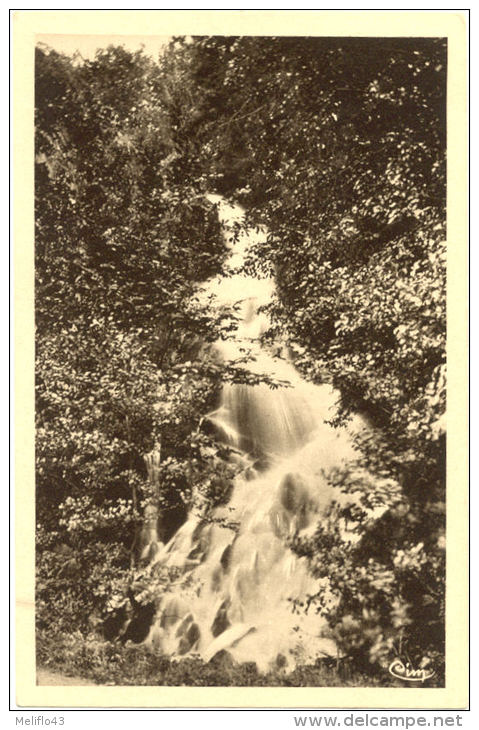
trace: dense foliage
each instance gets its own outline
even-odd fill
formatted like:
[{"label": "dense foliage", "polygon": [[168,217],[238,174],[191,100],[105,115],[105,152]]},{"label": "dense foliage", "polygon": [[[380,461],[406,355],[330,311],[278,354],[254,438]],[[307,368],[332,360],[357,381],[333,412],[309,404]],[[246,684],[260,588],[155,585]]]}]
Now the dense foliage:
[{"label": "dense foliage", "polygon": [[[225,467],[218,447],[198,429],[200,419],[213,403],[222,373],[210,356],[207,344],[226,334],[234,322],[234,313],[208,311],[197,284],[220,270],[226,250],[215,210],[206,200],[199,181],[181,175],[181,152],[175,144],[174,127],[157,66],[139,53],[133,55],[120,48],[109,48],[81,66],[53,52],[37,49],[36,98],[36,287],[37,365],[36,376],[38,579],[37,590],[39,625],[78,626],[85,630],[93,619],[118,608],[118,592],[126,603],[126,588],[138,566],[141,529],[146,506],[153,501],[169,512],[169,530],[180,524],[193,496],[221,474],[225,482],[231,476]],[[148,480],[143,456],[161,447],[161,494],[155,493]]]},{"label": "dense foliage", "polygon": [[[197,294],[198,284],[220,268],[225,254],[216,217],[203,195],[214,190],[242,201],[248,211],[247,225],[264,224],[269,232],[248,263],[249,272],[276,275],[277,296],[270,309],[272,327],[266,337],[287,341],[298,369],[313,382],[331,381],[341,395],[340,420],[359,410],[371,426],[358,440],[358,465],[329,477],[346,494],[361,494],[360,502],[332,505],[331,520],[306,541],[293,540],[293,548],[309,558],[318,578],[328,577],[338,600],[326,610],[319,595],[310,599],[327,614],[339,645],[362,667],[389,660],[395,651],[441,670],[444,647],[445,412],[445,108],[446,48],[442,39],[213,38],[174,39],[159,64],[114,47],[98,53],[96,59],[79,65],[55,53],[38,50],[36,83],[37,169],[37,425],[40,627],[50,620],[79,627],[94,612],[104,615],[137,566],[134,553],[145,504],[152,495],[141,457],[161,442],[163,503],[180,517],[186,502],[227,468],[218,447],[197,430],[222,374],[204,346],[232,328],[232,317],[211,312]],[[347,546],[337,527],[341,519],[351,520],[356,537]],[[369,518],[373,506],[381,508],[381,519]]]}]

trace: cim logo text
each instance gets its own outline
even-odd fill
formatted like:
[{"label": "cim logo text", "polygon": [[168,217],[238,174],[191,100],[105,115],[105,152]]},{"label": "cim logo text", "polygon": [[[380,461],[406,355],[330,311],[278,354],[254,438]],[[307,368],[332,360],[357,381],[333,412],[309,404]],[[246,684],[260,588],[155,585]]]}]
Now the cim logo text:
[{"label": "cim logo text", "polygon": [[395,659],[389,666],[389,673],[396,678],[403,680],[417,682],[423,682],[435,675],[435,670],[419,669],[415,669],[411,667],[409,663],[405,665],[400,659]]}]

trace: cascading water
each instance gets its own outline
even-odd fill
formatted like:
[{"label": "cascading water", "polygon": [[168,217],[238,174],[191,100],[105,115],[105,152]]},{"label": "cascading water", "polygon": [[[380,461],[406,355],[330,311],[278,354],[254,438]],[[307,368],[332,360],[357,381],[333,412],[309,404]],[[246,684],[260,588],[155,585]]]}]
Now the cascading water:
[{"label": "cascading water", "polygon": [[[272,389],[266,384],[255,385],[224,384],[220,407],[207,416],[222,439],[243,454],[245,469],[236,479],[229,503],[215,510],[209,522],[193,513],[165,546],[160,543],[153,562],[179,568],[185,578],[162,597],[149,638],[156,648],[171,655],[200,654],[206,661],[225,649],[238,661],[255,661],[260,669],[266,669],[281,658],[289,666],[313,660],[322,655],[336,655],[336,646],[329,636],[326,620],[313,611],[309,613],[296,607],[323,588],[327,599],[327,585],[322,585],[310,574],[306,558],[297,557],[288,546],[288,541],[294,534],[305,535],[314,529],[331,500],[331,488],[323,474],[355,456],[346,430],[334,429],[324,422],[334,414],[335,394],[328,385],[316,386],[303,380],[290,362],[274,356],[260,345],[258,338],[268,325],[258,308],[270,300],[274,287],[273,280],[259,280],[240,272],[248,248],[261,234],[245,231],[234,246],[229,260],[230,274],[208,282],[208,294],[214,295],[219,306],[240,303],[241,321],[233,339],[217,344],[218,353],[227,360],[242,358],[246,349],[254,356],[246,368],[289,382],[290,387]],[[220,197],[210,196],[217,205],[221,221],[226,230],[242,217],[240,206],[229,206]],[[154,479],[155,459],[149,458],[150,478]],[[155,543],[150,520],[148,540]],[[236,524],[236,530],[224,526],[227,522]]]}]

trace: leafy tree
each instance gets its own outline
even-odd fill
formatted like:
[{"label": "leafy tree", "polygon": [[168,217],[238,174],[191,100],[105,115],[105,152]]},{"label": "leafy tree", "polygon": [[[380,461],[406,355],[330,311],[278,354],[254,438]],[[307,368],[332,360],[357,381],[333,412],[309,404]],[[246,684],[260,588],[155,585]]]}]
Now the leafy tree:
[{"label": "leafy tree", "polygon": [[[215,209],[205,199],[201,180],[178,174],[179,156],[174,137],[174,109],[166,93],[159,66],[142,55],[111,47],[97,53],[95,59],[79,64],[50,50],[37,49],[36,98],[36,286],[37,363],[36,380],[38,569],[39,625],[55,616],[59,623],[88,629],[88,616],[109,612],[120,581],[125,589],[134,576],[140,560],[142,523],[149,506],[171,526],[180,524],[194,496],[202,492],[206,500],[212,474],[223,473],[225,482],[232,477],[225,464],[228,454],[198,429],[202,416],[211,408],[222,375],[234,377],[235,367],[216,363],[208,345],[234,328],[234,312],[214,312],[202,296],[198,284],[220,270],[226,251]],[[143,457],[161,446],[162,461],[158,485],[149,481]],[[68,556],[66,569],[60,555]]]}]

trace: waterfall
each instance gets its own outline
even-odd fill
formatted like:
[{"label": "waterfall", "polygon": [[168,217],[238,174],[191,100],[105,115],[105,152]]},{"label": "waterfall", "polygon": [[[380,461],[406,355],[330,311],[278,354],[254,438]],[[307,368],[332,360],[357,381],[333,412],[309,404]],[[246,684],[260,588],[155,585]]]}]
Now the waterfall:
[{"label": "waterfall", "polygon": [[141,558],[150,560],[154,559],[159,550],[163,545],[159,538],[158,529],[159,507],[158,508],[159,475],[161,456],[161,449],[159,445],[154,450],[145,456],[145,463],[147,470],[148,480],[153,489],[153,500],[145,507],[142,532],[140,538]]},{"label": "waterfall", "polygon": [[[234,337],[217,345],[218,355],[232,361],[249,351],[254,359],[246,366],[254,373],[264,373],[289,383],[289,387],[272,389],[266,385],[224,384],[219,408],[206,416],[221,438],[241,453],[246,467],[236,479],[229,503],[215,509],[210,522],[193,513],[164,546],[159,542],[152,562],[181,569],[185,578],[162,595],[148,641],[158,650],[176,656],[197,653],[206,660],[225,649],[238,661],[254,661],[262,671],[280,661],[289,667],[327,655],[337,655],[325,618],[303,607],[309,596],[324,590],[324,602],[331,600],[327,585],[311,576],[306,559],[296,556],[287,545],[292,535],[311,535],[333,496],[324,473],[355,457],[351,440],[344,429],[334,429],[324,422],[334,415],[335,394],[328,385],[317,386],[303,380],[290,361],[273,355],[258,340],[268,323],[258,309],[272,299],[274,281],[250,277],[240,270],[249,247],[265,232],[245,231],[231,248],[228,275],[207,282],[207,295],[214,295],[218,306],[237,304],[242,317]],[[230,206],[216,195],[209,198],[218,205],[220,219],[227,233],[244,214],[239,206]],[[155,462],[150,456],[149,473],[153,481]],[[223,526],[229,522],[238,525],[236,530]],[[151,529],[148,543],[156,542]]]}]

